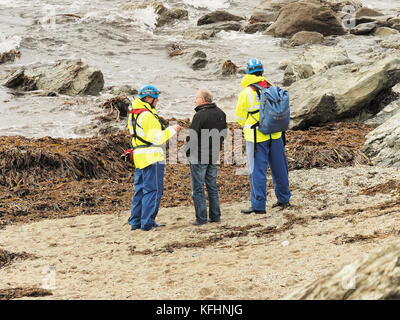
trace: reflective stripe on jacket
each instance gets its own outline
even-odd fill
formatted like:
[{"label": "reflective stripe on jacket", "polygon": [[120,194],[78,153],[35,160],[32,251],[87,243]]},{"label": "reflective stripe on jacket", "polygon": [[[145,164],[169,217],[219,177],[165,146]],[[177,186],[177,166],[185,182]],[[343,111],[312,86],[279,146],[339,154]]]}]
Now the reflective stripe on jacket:
[{"label": "reflective stripe on jacket", "polygon": [[138,98],[132,102],[132,109],[148,109],[149,111],[140,113],[139,115],[129,114],[128,121],[128,127],[131,134],[134,134],[134,130],[133,125],[134,125],[133,116],[138,120],[135,127],[137,136],[150,143],[153,145],[148,145],[133,136],[132,140],[132,145],[134,148],[134,163],[136,168],[142,169],[154,163],[165,159],[164,152],[161,146],[163,144],[171,138],[176,132],[173,127],[169,127],[163,130],[160,122],[156,116],[157,114],[156,110],[147,103]]},{"label": "reflective stripe on jacket", "polygon": [[[248,74],[242,79],[241,84],[243,88],[239,96],[236,109],[235,116],[236,121],[243,127],[244,137],[246,141],[254,142],[254,129],[251,129],[251,126],[258,122],[260,116],[259,112],[252,114],[248,113],[250,112],[259,110],[260,104],[260,100],[256,91],[251,88],[250,85],[260,82],[266,81],[265,77]],[[257,130],[256,136],[257,142],[262,142],[270,139],[270,135],[266,135],[262,133]],[[278,139],[282,136],[281,132],[271,134],[272,139]]]}]

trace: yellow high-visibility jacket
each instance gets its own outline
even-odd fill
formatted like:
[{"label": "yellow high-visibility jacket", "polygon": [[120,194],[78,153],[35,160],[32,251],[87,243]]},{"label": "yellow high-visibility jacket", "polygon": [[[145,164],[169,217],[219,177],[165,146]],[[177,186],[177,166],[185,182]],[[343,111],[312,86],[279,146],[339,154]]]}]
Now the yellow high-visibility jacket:
[{"label": "yellow high-visibility jacket", "polygon": [[[161,124],[156,116],[157,114],[156,110],[147,103],[137,98],[132,103],[132,110],[137,109],[148,109],[149,111],[138,114],[140,115],[129,114],[128,123],[128,127],[131,134],[134,134],[134,129],[136,129],[136,135],[153,145],[150,146],[134,137],[132,139],[132,144],[134,148],[134,155],[133,155],[135,167],[139,169],[142,169],[154,163],[165,159],[164,152],[161,146],[163,144],[171,138],[176,132],[173,127],[169,127],[163,130]],[[133,117],[137,118],[136,126],[134,127]]]},{"label": "yellow high-visibility jacket", "polygon": [[[241,84],[243,88],[239,96],[236,109],[235,116],[236,121],[243,127],[245,141],[254,142],[254,129],[251,129],[251,126],[258,122],[260,116],[259,112],[253,114],[249,114],[249,112],[259,110],[260,105],[260,101],[256,91],[251,88],[249,85],[264,81],[266,81],[265,77],[248,74],[242,79]],[[257,143],[269,140],[270,136],[269,134],[266,135],[257,130],[256,135]],[[278,139],[282,136],[282,132],[278,132],[271,134],[271,139]]]}]

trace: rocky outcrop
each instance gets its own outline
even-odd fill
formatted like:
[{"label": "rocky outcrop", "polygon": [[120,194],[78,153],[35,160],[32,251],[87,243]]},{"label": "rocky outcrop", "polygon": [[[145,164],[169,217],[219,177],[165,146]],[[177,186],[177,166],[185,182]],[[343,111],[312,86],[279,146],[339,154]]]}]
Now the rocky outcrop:
[{"label": "rocky outcrop", "polygon": [[356,12],[356,16],[357,18],[362,17],[370,17],[383,16],[383,14],[373,9],[366,7],[361,7],[363,8],[359,8]]},{"label": "rocky outcrop", "polygon": [[28,91],[37,89],[74,96],[79,95],[98,95],[104,86],[104,80],[102,72],[100,70],[94,69],[83,63],[79,58],[75,60],[64,60],[57,62],[54,66],[40,67],[28,70],[20,69],[10,75],[5,84],[8,88],[17,88]]},{"label": "rocky outcrop", "polygon": [[373,33],[374,36],[384,37],[388,37],[390,36],[399,34],[399,31],[396,30],[391,28],[385,27],[378,27]]},{"label": "rocky outcrop", "polygon": [[296,2],[285,7],[280,11],[276,21],[266,30],[265,34],[269,34],[278,37],[289,37],[300,31],[312,31],[319,32],[325,36],[334,35],[341,35],[346,34],[341,21],[335,14],[335,12],[328,8],[316,4],[305,2]]},{"label": "rocky outcrop", "polygon": [[324,38],[322,34],[318,32],[302,31],[300,31],[293,35],[289,42],[292,47],[297,46],[315,44],[322,44],[324,40]]},{"label": "rocky outcrop", "polygon": [[362,258],[356,260],[350,264],[315,281],[297,290],[284,298],[286,300],[371,300],[400,299],[400,284],[399,280],[400,268],[400,245],[396,245],[372,254],[366,255]]},{"label": "rocky outcrop", "polygon": [[377,27],[378,26],[376,22],[372,22],[368,23],[363,23],[358,25],[354,28],[350,29],[350,33],[356,35],[368,35],[372,33]]},{"label": "rocky outcrop", "polygon": [[392,117],[367,135],[365,144],[361,150],[372,160],[373,164],[380,166],[391,166],[400,168],[400,113],[394,109],[395,113]]},{"label": "rocky outcrop", "polygon": [[13,61],[21,56],[21,54],[19,50],[11,50],[4,52],[0,52],[0,64],[8,62],[12,62]]},{"label": "rocky outcrop", "polygon": [[387,20],[388,25],[392,28],[397,30],[400,31],[400,17],[398,16],[399,17],[394,17]]},{"label": "rocky outcrop", "polygon": [[307,79],[300,80],[291,85],[289,89],[291,100],[291,116],[290,129],[305,129],[310,126],[353,116],[357,114],[364,108],[368,107],[377,95],[400,82],[400,59],[392,58],[388,58],[372,64],[364,65],[357,65],[353,64],[334,67],[326,71],[321,74],[317,74]]},{"label": "rocky outcrop", "polygon": [[236,21],[240,21],[245,19],[242,17],[231,14],[228,12],[220,10],[216,10],[218,11],[215,11],[205,15],[198,19],[197,24],[198,26],[202,25],[215,23],[219,22]]},{"label": "rocky outcrop", "polygon": [[206,53],[202,51],[198,50],[189,52],[191,51],[186,52],[181,55],[173,57],[172,59],[175,59],[183,61],[192,69],[195,70],[199,70],[203,69],[207,66],[208,62]]},{"label": "rocky outcrop", "polygon": [[373,118],[366,121],[365,122],[366,124],[377,125],[381,125],[391,118],[393,116],[400,112],[400,100],[398,100],[391,103],[384,108],[377,114]]},{"label": "rocky outcrop", "polygon": [[187,38],[199,40],[207,40],[215,36],[218,32],[225,31],[240,31],[242,28],[242,24],[238,22],[219,22],[215,23],[209,24],[187,29],[183,34]]},{"label": "rocky outcrop", "polygon": [[269,13],[264,11],[260,11],[258,12],[254,12],[250,18],[249,20],[250,24],[257,23],[267,23],[275,21],[278,15],[278,13]]},{"label": "rocky outcrop", "polygon": [[352,61],[349,57],[345,49],[338,47],[316,46],[307,49],[299,56],[293,59],[293,61],[289,62],[285,70],[283,85],[288,86],[301,79],[309,78],[315,74],[323,72],[328,69],[333,67],[352,63]]},{"label": "rocky outcrop", "polygon": [[166,8],[164,5],[160,4],[156,4],[155,7],[155,13],[159,15],[157,19],[156,25],[157,27],[161,27],[167,24],[170,24],[180,20],[187,20],[188,18],[188,11],[184,9],[174,8]]},{"label": "rocky outcrop", "polygon": [[263,32],[273,23],[269,22],[270,23],[262,22],[258,22],[260,23],[255,23],[247,25],[243,30],[245,33],[252,34],[258,32]]}]

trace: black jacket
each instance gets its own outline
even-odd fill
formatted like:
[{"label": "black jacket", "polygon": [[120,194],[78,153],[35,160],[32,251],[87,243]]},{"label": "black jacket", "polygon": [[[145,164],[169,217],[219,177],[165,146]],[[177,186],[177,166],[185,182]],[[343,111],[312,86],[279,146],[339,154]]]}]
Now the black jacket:
[{"label": "black jacket", "polygon": [[214,164],[218,162],[224,139],[226,137],[227,131],[226,114],[221,109],[217,107],[215,103],[201,105],[195,108],[196,113],[193,118],[192,121],[189,134],[186,138],[187,143],[186,146],[186,154],[189,159],[190,163],[198,164]]}]

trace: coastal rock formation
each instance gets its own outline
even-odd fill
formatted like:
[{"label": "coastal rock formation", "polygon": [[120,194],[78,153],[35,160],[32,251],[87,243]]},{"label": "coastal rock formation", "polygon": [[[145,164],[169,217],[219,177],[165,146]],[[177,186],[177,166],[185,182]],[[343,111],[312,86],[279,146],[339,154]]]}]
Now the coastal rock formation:
[{"label": "coastal rock formation", "polygon": [[304,2],[295,2],[281,9],[276,21],[265,31],[265,34],[273,35],[277,37],[289,37],[300,31],[312,31],[319,32],[325,36],[334,35],[341,35],[346,34],[341,21],[332,10],[326,7],[312,3]]},{"label": "coastal rock formation", "polygon": [[297,290],[283,299],[304,300],[314,300],[318,299],[327,300],[371,300],[400,299],[399,272],[400,274],[400,244],[384,249],[376,253],[367,255],[342,268]]},{"label": "coastal rock formation", "polygon": [[313,125],[320,124],[330,121],[334,121],[339,119],[356,115],[364,108],[368,107],[371,102],[382,92],[391,88],[400,81],[400,59],[396,58],[388,58],[371,64],[363,65],[352,64],[334,67],[320,74],[317,74],[307,79],[303,79],[296,82],[290,86],[289,90],[291,97],[291,116],[290,129],[305,129]]},{"label": "coastal rock formation", "polygon": [[390,36],[399,34],[399,31],[396,30],[391,28],[385,27],[378,27],[373,33],[374,36],[384,37],[388,37]]},{"label": "coastal rock formation", "polygon": [[324,38],[322,34],[318,32],[302,31],[300,31],[293,35],[291,39],[290,40],[290,45],[293,46],[297,46],[315,44],[322,44],[324,40]]},{"label": "coastal rock formation", "polygon": [[340,47],[316,46],[315,47],[307,48],[304,53],[289,62],[285,70],[283,85],[288,86],[299,80],[308,78],[315,74],[323,72],[328,69],[333,67],[352,63],[352,60],[349,58],[346,50]]},{"label": "coastal rock formation", "polygon": [[246,33],[251,34],[258,32],[263,32],[273,23],[269,22],[270,23],[263,22],[260,22],[256,23],[250,24],[245,27],[243,31]]},{"label": "coastal rock formation", "polygon": [[[51,66],[41,67],[25,70],[21,69],[11,74],[6,81],[5,86],[11,88],[17,88],[27,91],[37,89],[74,96],[79,95],[98,95],[103,88],[104,84],[104,79],[101,71],[90,67],[82,62],[79,58],[74,60],[62,60]],[[27,88],[26,85],[27,82],[31,84]]]},{"label": "coastal rock formation", "polygon": [[392,117],[367,135],[365,144],[362,149],[365,154],[369,156],[374,164],[380,166],[391,166],[400,168],[400,113],[397,107],[396,113]]},{"label": "coastal rock formation", "polygon": [[188,18],[188,11],[184,9],[176,8],[166,8],[164,5],[160,4],[156,4],[155,7],[155,13],[159,15],[157,19],[156,25],[157,27],[161,27],[167,24],[173,23],[173,22],[181,20],[187,20]]},{"label": "coastal rock formation", "polygon": [[184,36],[191,39],[202,40],[207,40],[215,36],[218,32],[223,31],[240,31],[242,28],[242,24],[239,22],[218,22],[214,23],[203,25],[193,28],[189,28],[184,32]]},{"label": "coastal rock formation", "polygon": [[366,7],[361,7],[363,8],[359,8],[356,12],[356,16],[357,18],[362,17],[370,17],[383,16],[383,14],[373,9]]},{"label": "coastal rock formation", "polygon": [[198,19],[197,24],[198,26],[202,25],[215,23],[219,22],[234,21],[239,21],[244,20],[244,18],[239,16],[234,15],[222,10],[218,10],[207,14]]},{"label": "coastal rock formation", "polygon": [[376,22],[369,22],[371,23],[366,23],[358,24],[354,29],[353,27],[350,31],[351,34],[358,35],[368,35],[372,33],[377,27],[378,26]]}]

